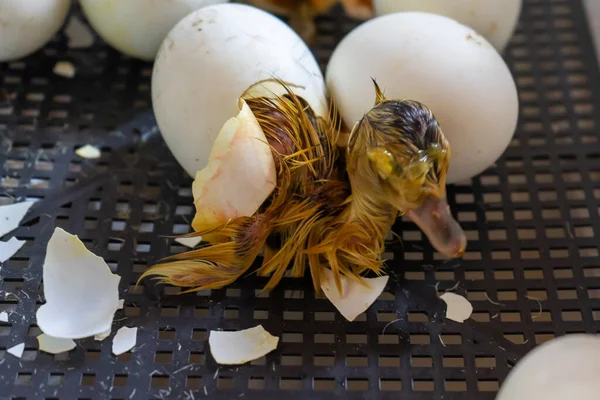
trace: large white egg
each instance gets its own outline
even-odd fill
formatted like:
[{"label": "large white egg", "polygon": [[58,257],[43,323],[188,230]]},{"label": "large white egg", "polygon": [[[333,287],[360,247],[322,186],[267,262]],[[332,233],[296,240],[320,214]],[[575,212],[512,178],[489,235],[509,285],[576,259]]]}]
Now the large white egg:
[{"label": "large white egg", "polygon": [[229,0],[80,0],[82,8],[88,20],[97,33],[111,46],[121,52],[130,56],[150,61],[154,59],[162,41],[177,22],[190,13],[205,6],[226,2]]},{"label": "large white egg", "polygon": [[497,51],[482,37],[469,28],[449,18],[429,13],[409,12],[392,14],[376,18],[361,25],[345,37],[333,53],[327,69],[327,83],[345,123],[351,128],[374,105],[375,93],[371,78],[375,79],[388,98],[407,98],[421,102],[430,108],[439,122],[451,145],[452,156],[448,177],[448,184],[473,177],[494,163],[507,147],[514,133],[518,117],[518,99],[516,87],[510,71]]},{"label": "large white egg", "polygon": [[579,400],[597,400],[600,396],[600,335],[584,334],[573,334],[554,339],[536,348],[526,355],[513,369],[502,386],[496,400],[564,400],[568,399]]},{"label": "large white egg", "polygon": [[520,15],[522,0],[400,0],[374,0],[375,12],[377,16],[396,12],[419,11],[439,14],[453,19],[474,29],[488,40],[498,51],[503,51],[514,32]]},{"label": "large white egg", "polygon": [[276,78],[297,86],[294,91],[305,99],[320,116],[327,112],[326,90],[322,74],[310,50],[295,32],[280,20],[268,13],[253,7],[239,4],[222,4],[201,9],[189,15],[177,24],[165,39],[157,56],[152,77],[152,97],[154,110],[160,130],[171,151],[182,166],[192,176],[206,165],[214,140],[225,122],[239,113],[238,99],[250,86],[260,81]]},{"label": "large white egg", "polygon": [[51,40],[63,24],[70,8],[71,0],[0,0],[0,62],[15,60],[26,56],[38,50]]}]

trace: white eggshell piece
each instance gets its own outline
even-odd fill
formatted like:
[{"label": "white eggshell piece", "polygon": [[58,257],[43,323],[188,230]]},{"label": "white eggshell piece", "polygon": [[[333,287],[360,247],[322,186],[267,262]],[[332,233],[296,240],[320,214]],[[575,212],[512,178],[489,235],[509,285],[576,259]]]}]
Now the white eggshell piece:
[{"label": "white eggshell piece", "polygon": [[8,322],[9,320],[8,321],[8,316],[7,312],[0,312],[0,322]]},{"label": "white eggshell piece", "polygon": [[24,343],[20,343],[8,349],[7,350],[8,353],[18,358],[21,358],[23,354],[25,346],[25,344]]},{"label": "white eggshell piece", "polygon": [[450,1],[446,0],[374,0],[375,12],[377,16],[391,13],[413,11],[418,11],[439,14],[453,19],[472,28],[487,39],[498,51],[502,51],[514,33],[520,14],[522,0],[454,0]]},{"label": "white eggshell piece", "polygon": [[240,365],[259,358],[269,353],[277,348],[279,338],[272,335],[263,328],[261,324],[252,328],[233,332],[219,331],[211,331],[209,338],[209,345],[211,353],[218,364],[225,365]]},{"label": "white eggshell piece", "polygon": [[207,166],[197,173],[192,188],[196,212],[192,225],[196,231],[211,229],[234,218],[253,215],[273,191],[277,180],[275,165],[271,150],[266,142],[266,138],[259,124],[245,101],[240,100],[241,110],[238,116],[231,119],[224,125],[214,143]]},{"label": "white eggshell piece", "polygon": [[19,59],[32,53],[43,47],[57,32],[65,20],[71,4],[71,0],[1,0],[0,5],[0,63],[13,60]]},{"label": "white eggshell piece", "polygon": [[95,42],[95,38],[92,32],[87,25],[80,20],[76,15],[72,15],[69,20],[65,28],[64,32],[68,39],[68,47],[75,49],[88,48],[92,46]]},{"label": "white eggshell piece", "polygon": [[137,339],[137,335],[138,327],[131,328],[127,327],[121,327],[117,332],[114,338],[113,337],[112,350],[113,354],[118,356],[129,351],[136,345]]},{"label": "white eggshell piece", "polygon": [[125,301],[124,299],[120,299],[118,303],[118,309],[123,309],[124,305],[124,301]]},{"label": "white eggshell piece", "polygon": [[77,237],[66,232],[60,228],[56,228],[48,243],[46,256],[43,268],[43,279],[46,302],[37,311],[37,324],[44,333],[59,338],[79,339],[96,335],[110,329],[119,300],[118,289],[120,277],[112,273],[102,258],[91,253]]},{"label": "white eggshell piece", "polygon": [[473,311],[472,305],[467,299],[462,296],[458,295],[454,293],[446,292],[439,297],[447,304],[446,318],[456,322],[462,323],[470,317]]},{"label": "white eggshell piece", "polygon": [[112,331],[112,329],[110,328],[106,331],[101,333],[94,336],[94,339],[97,341],[102,341],[108,337],[109,337]]},{"label": "white eggshell piece", "polygon": [[594,334],[571,334],[551,340],[535,348],[529,353],[513,368],[501,387],[496,400],[563,400],[567,399],[588,400],[597,400],[600,392],[600,335]]},{"label": "white eggshell piece", "polygon": [[76,150],[75,153],[79,156],[83,158],[90,159],[96,159],[101,157],[101,150],[96,147],[88,144],[81,147]]},{"label": "white eggshell piece", "polygon": [[342,276],[341,281],[342,293],[341,295],[336,285],[333,274],[329,269],[324,272],[325,277],[321,282],[320,286],[325,295],[344,317],[349,321],[354,321],[354,319],[365,311],[374,303],[385,288],[390,276],[382,276],[374,278],[361,278],[364,284],[352,279]]},{"label": "white eggshell piece", "polygon": [[496,161],[507,147],[515,131],[518,117],[518,99],[516,87],[510,71],[502,58],[492,46],[472,29],[446,17],[428,13],[407,12],[387,15],[373,19],[361,25],[345,37],[335,50],[328,65],[327,82],[346,125],[352,127],[374,105],[375,95],[372,78],[376,80],[388,99],[408,98],[425,104],[431,109],[450,143],[452,154],[448,176],[448,183],[463,181],[483,171]]},{"label": "white eggshell piece", "polygon": [[202,237],[200,236],[196,236],[198,237],[180,238],[176,238],[175,241],[185,246],[190,248],[194,248],[202,241]]},{"label": "white eggshell piece", "polygon": [[194,12],[180,21],[166,37],[156,58],[152,79],[152,102],[158,125],[165,140],[177,160],[191,176],[206,166],[214,142],[222,126],[239,112],[238,99],[249,87],[261,81],[277,78],[294,85],[293,91],[307,101],[318,115],[327,115],[328,105],[323,77],[318,64],[308,47],[292,29],[275,16],[251,6],[230,3],[207,7]]},{"label": "white eggshell piece", "polygon": [[227,0],[101,0],[80,0],[83,11],[95,31],[111,46],[127,55],[150,61],[154,59],[161,43],[173,26],[184,17],[193,11],[203,7],[228,1]]},{"label": "white eggshell piece", "polygon": [[39,345],[39,350],[52,354],[57,354],[69,351],[76,347],[76,343],[71,339],[56,338],[45,334],[40,334],[37,338]]},{"label": "white eggshell piece", "polygon": [[72,78],[76,75],[76,70],[74,66],[71,62],[65,61],[60,61],[55,64],[53,71],[56,75],[71,79]]},{"label": "white eggshell piece", "polygon": [[29,209],[35,202],[27,201],[8,205],[0,206],[0,237],[1,237],[17,228]]},{"label": "white eggshell piece", "polygon": [[12,257],[26,242],[19,240],[13,237],[6,242],[0,241],[0,263],[3,263]]}]

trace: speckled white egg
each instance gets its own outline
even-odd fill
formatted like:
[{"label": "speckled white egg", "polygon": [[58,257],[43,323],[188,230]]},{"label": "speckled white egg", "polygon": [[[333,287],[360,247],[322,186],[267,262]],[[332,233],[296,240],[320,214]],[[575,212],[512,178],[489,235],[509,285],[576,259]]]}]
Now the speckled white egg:
[{"label": "speckled white egg", "polygon": [[391,13],[411,11],[419,11],[439,14],[453,19],[474,29],[488,40],[498,51],[502,51],[514,33],[520,14],[522,4],[522,0],[400,0],[374,0],[375,13],[379,16]]},{"label": "speckled white egg", "polygon": [[160,45],[172,27],[188,14],[203,7],[226,2],[230,0],[79,0],[85,15],[96,32],[111,46],[121,52],[130,56],[150,61],[154,59]]},{"label": "speckled white egg", "polygon": [[554,339],[536,348],[525,356],[512,370],[502,386],[496,400],[563,400],[567,399],[588,400],[595,400],[599,398],[600,390],[600,335],[586,334],[573,334]]},{"label": "speckled white egg", "polygon": [[446,17],[429,13],[409,12],[392,14],[373,19],[358,27],[344,38],[332,55],[327,72],[327,83],[346,124],[351,127],[374,105],[375,93],[371,78],[375,79],[388,98],[407,98],[421,102],[430,107],[451,145],[452,156],[447,183],[465,180],[483,171],[497,160],[507,147],[514,133],[518,117],[518,95],[512,75],[498,52],[482,37],[472,29]]},{"label": "speckled white egg", "polygon": [[50,41],[64,23],[71,4],[71,0],[0,0],[0,62],[15,60],[26,56],[38,50]]},{"label": "speckled white egg", "polygon": [[192,176],[206,165],[214,140],[225,122],[239,113],[238,99],[251,85],[267,79],[278,78],[295,86],[294,91],[305,99],[320,116],[327,112],[327,105],[324,81],[319,66],[309,49],[296,33],[280,20],[268,13],[250,6],[232,3],[212,6],[201,9],[189,15],[177,24],[165,39],[157,56],[152,79],[152,95],[153,107],[160,130],[171,151],[182,166]]}]

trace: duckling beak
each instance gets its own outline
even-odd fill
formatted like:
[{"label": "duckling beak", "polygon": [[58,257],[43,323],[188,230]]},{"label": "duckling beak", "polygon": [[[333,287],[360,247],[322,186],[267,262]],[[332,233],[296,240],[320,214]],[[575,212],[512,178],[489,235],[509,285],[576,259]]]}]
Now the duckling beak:
[{"label": "duckling beak", "polygon": [[466,248],[466,237],[464,232],[458,223],[453,217],[446,199],[430,196],[425,199],[420,208],[408,210],[406,213],[412,221],[418,225],[428,238],[436,250],[448,257],[457,258],[463,254]]}]

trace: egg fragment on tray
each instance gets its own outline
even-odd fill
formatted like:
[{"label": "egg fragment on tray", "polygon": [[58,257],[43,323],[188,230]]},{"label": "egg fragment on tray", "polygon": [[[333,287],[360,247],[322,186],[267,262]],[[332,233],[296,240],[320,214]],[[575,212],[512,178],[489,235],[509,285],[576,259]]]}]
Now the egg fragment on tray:
[{"label": "egg fragment on tray", "polygon": [[0,238],[6,234],[16,229],[34,202],[29,201],[25,202],[22,202],[5,205],[0,206]]},{"label": "egg fragment on tray", "polygon": [[40,350],[52,354],[57,354],[69,351],[76,347],[76,343],[71,339],[56,338],[44,333],[36,337],[38,341]]},{"label": "egg fragment on tray", "polygon": [[60,228],[56,228],[48,243],[46,256],[43,267],[43,285],[46,302],[38,310],[36,314],[38,325],[43,332],[56,338],[73,339],[84,338],[100,334],[110,329],[114,315],[119,305],[118,285],[120,280],[120,276],[113,274],[104,260],[89,251],[77,236],[69,234]]},{"label": "egg fragment on tray", "polygon": [[328,65],[327,82],[346,126],[352,127],[373,105],[374,92],[372,78],[376,80],[387,98],[410,99],[423,103],[431,109],[450,143],[452,155],[447,179],[448,183],[465,180],[483,171],[495,162],[507,147],[515,131],[518,115],[518,98],[515,83],[509,70],[499,53],[482,37],[472,29],[446,17],[429,13],[408,12],[387,15],[373,19],[361,25],[345,37],[335,50]]},{"label": "egg fragment on tray", "polygon": [[209,337],[209,345],[211,353],[218,364],[225,365],[240,365],[257,359],[267,354],[276,349],[279,341],[278,337],[272,335],[263,328],[261,324],[252,328],[238,331],[211,331]]},{"label": "egg fragment on tray", "polygon": [[522,0],[400,0],[374,0],[375,15],[382,15],[399,12],[414,11],[428,12],[442,15],[453,19],[472,28],[487,39],[499,52],[503,51],[514,32],[521,12]]},{"label": "egg fragment on tray", "polygon": [[16,60],[26,56],[38,50],[48,43],[63,25],[71,5],[71,0],[1,0],[0,5],[0,62]]},{"label": "egg fragment on tray", "polygon": [[328,110],[322,73],[311,51],[292,29],[276,17],[254,7],[232,3],[206,7],[192,13],[179,22],[166,37],[156,58],[152,79],[152,95],[153,107],[159,128],[167,144],[177,160],[191,176],[206,166],[215,139],[226,122],[239,113],[238,100],[249,87],[259,82],[277,78],[294,85],[294,92],[305,99],[318,115],[325,115]]},{"label": "egg fragment on tray", "polygon": [[149,61],[153,60],[161,43],[171,28],[181,19],[191,12],[205,6],[226,2],[226,0],[79,0],[85,15],[96,32],[110,45],[121,52],[130,56]]}]

